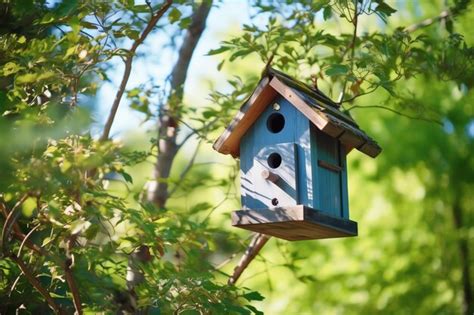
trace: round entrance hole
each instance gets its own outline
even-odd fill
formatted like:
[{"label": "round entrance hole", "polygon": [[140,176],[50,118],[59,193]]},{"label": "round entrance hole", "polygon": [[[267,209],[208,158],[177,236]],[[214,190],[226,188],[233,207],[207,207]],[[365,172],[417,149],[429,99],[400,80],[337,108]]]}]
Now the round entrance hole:
[{"label": "round entrance hole", "polygon": [[281,165],[282,159],[281,155],[275,152],[270,154],[267,159],[268,166],[274,169],[279,167]]},{"label": "round entrance hole", "polygon": [[271,202],[273,206],[277,206],[279,203],[278,199],[277,198],[273,198],[271,201]]},{"label": "round entrance hole", "polygon": [[273,113],[268,117],[267,122],[267,128],[270,132],[274,133],[278,133],[279,132],[284,128],[285,124],[285,119],[283,115],[279,113]]}]

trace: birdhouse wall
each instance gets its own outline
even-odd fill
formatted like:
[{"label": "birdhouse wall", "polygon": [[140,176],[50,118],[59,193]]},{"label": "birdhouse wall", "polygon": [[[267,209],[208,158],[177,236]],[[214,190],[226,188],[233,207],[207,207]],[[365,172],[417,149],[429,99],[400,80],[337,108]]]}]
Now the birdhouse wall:
[{"label": "birdhouse wall", "polygon": [[[256,209],[271,208],[277,206],[291,206],[299,204],[314,207],[314,186],[312,178],[313,172],[310,128],[311,124],[308,119],[286,100],[280,97],[276,97],[241,139],[240,148],[241,186],[242,206],[247,209]],[[263,177],[262,172],[271,172],[270,180]]]},{"label": "birdhouse wall", "polygon": [[315,126],[311,125],[311,138],[312,158],[314,167],[313,170],[313,188],[317,197],[314,200],[314,208],[318,209],[330,215],[348,219],[349,217],[347,179],[346,149],[338,140],[327,135],[316,128]]}]

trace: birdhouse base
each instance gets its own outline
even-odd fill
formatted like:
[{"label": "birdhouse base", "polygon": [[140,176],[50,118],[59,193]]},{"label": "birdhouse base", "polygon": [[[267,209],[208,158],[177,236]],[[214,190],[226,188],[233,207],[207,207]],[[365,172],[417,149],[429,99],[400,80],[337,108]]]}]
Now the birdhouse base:
[{"label": "birdhouse base", "polygon": [[237,210],[232,213],[232,225],[241,228],[291,241],[319,239],[358,236],[357,222],[328,215],[321,211],[302,205],[297,206],[281,207],[266,209],[244,210]]}]

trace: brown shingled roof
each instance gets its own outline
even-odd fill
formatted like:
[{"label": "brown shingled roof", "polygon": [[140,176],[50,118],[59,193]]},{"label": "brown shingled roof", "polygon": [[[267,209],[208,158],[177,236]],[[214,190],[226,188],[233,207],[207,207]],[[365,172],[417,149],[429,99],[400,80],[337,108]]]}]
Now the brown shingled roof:
[{"label": "brown shingled roof", "polygon": [[376,157],[381,151],[381,147],[363,131],[359,127],[353,119],[338,109],[340,107],[320,91],[277,70],[268,68],[258,85],[250,97],[242,106],[233,120],[224,132],[216,141],[213,147],[219,152],[237,157],[240,155],[239,148],[241,138],[275,97],[279,94],[306,116],[317,128],[334,138],[339,139],[344,145],[350,149],[354,148],[372,157]]}]

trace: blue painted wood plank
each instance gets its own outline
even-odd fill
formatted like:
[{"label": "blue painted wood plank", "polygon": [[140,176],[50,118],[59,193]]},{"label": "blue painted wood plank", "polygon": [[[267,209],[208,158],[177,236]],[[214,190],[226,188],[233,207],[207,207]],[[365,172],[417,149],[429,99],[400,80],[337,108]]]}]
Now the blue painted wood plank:
[{"label": "blue painted wood plank", "polygon": [[[341,173],[318,165],[318,173],[319,177],[318,182],[318,190],[320,201],[319,205],[321,210],[335,216],[342,217],[341,186]],[[340,167],[339,148],[339,142],[335,139],[317,130],[315,134],[316,136],[316,142],[318,153],[317,159]]]},{"label": "blue painted wood plank", "polygon": [[[296,179],[298,178],[297,174],[296,157],[297,151],[293,148],[295,136],[295,120],[297,111],[295,107],[288,103],[283,98],[279,97],[269,104],[269,105],[243,137],[240,144],[241,156],[241,183],[242,203],[243,207],[256,209],[268,207],[275,195],[282,194],[279,187],[274,185],[274,192],[269,188],[266,182],[262,183],[261,173],[262,169],[262,165],[266,164],[266,157],[263,157],[261,152],[279,146],[283,156],[283,161],[282,170],[290,168],[292,170],[291,181],[287,178],[287,191],[293,199],[292,205],[297,204],[298,200],[297,187]],[[282,144],[291,144],[292,149],[283,149]],[[289,192],[290,186],[294,190],[293,194]],[[288,203],[288,199],[281,197],[286,203]],[[276,128],[271,123],[276,121]],[[274,116],[281,119],[273,120]],[[283,117],[284,125],[280,124]]]},{"label": "blue painted wood plank", "polygon": [[349,202],[348,191],[347,168],[347,152],[346,148],[342,145],[340,145],[340,150],[339,152],[341,165],[342,169],[341,176],[341,193],[342,213],[342,217],[346,219],[349,219]]},{"label": "blue painted wood plank", "polygon": [[[241,191],[243,208],[254,209],[272,207],[271,200],[277,196],[284,201],[285,205],[300,204],[320,210],[337,217],[349,218],[349,213],[347,187],[346,152],[338,140],[323,133],[310,123],[308,119],[286,100],[278,96],[266,109],[242,138],[240,150],[241,168]],[[277,185],[262,180],[261,171],[268,167],[267,159],[272,150],[280,152],[283,162],[282,169],[273,171],[283,173],[286,180]],[[341,171],[322,167],[318,164],[318,160],[322,160],[333,165],[341,167]]]}]

